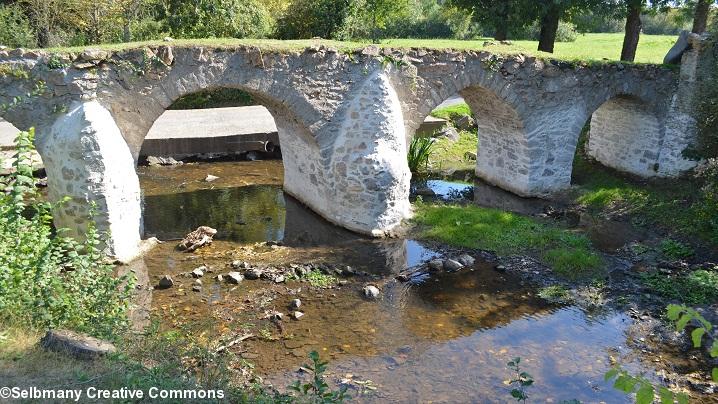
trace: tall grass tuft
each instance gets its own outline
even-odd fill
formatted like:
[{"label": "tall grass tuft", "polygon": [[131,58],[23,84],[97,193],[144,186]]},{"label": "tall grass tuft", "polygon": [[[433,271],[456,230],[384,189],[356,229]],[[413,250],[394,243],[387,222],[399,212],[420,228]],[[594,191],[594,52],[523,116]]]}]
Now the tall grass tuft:
[{"label": "tall grass tuft", "polygon": [[409,167],[412,173],[417,173],[422,169],[427,169],[429,159],[434,147],[434,139],[426,137],[415,137],[411,142],[409,149],[407,158]]}]

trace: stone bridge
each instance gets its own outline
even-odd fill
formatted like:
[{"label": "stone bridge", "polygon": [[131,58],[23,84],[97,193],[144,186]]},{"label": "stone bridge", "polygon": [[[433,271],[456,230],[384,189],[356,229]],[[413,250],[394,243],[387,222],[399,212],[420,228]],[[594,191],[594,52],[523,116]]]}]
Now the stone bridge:
[{"label": "stone bridge", "polygon": [[331,222],[358,232],[378,236],[388,233],[410,215],[409,192],[410,173],[406,161],[407,142],[426,116],[442,101],[459,92],[470,106],[480,128],[476,174],[490,183],[523,196],[543,196],[569,187],[575,150],[582,128],[591,120],[589,152],[604,165],[642,176],[675,176],[694,165],[680,154],[696,136],[691,110],[700,47],[685,53],[681,69],[656,66],[603,63],[588,64],[551,61],[523,55],[503,56],[484,51],[394,50],[371,47],[349,52],[318,45],[300,51],[263,49],[249,46],[220,48],[168,44],[121,51],[86,50],[80,53],[48,53],[18,49],[0,51],[0,101],[2,117],[22,129],[37,127],[36,144],[46,166],[51,198],[71,197],[56,213],[56,224],[82,235],[91,202],[96,202],[98,227],[110,233],[109,251],[124,261],[136,255],[142,232],[141,192],[134,166],[143,141],[154,121],[178,98],[202,90],[230,87],[247,91],[273,114],[278,128],[285,169],[285,190]]}]

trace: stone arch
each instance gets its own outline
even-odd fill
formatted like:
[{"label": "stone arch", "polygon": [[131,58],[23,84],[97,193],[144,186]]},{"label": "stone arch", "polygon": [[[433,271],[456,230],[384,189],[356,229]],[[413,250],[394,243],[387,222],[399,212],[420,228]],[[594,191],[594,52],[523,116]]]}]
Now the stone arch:
[{"label": "stone arch", "polygon": [[606,101],[593,111],[590,118],[590,128],[586,145],[586,150],[589,156],[606,166],[617,170],[645,177],[656,176],[659,170],[659,160],[662,141],[662,123],[654,108],[650,103],[635,95],[620,93]]},{"label": "stone arch", "polygon": [[440,72],[431,72],[429,76],[425,70],[434,68],[428,67],[419,70],[422,84],[416,94],[402,93],[410,99],[404,102],[405,122],[408,142],[411,139],[421,123],[438,105],[455,94],[461,95],[469,106],[478,127],[477,162],[476,171],[477,176],[490,183],[520,195],[528,196],[537,193],[533,186],[529,166],[531,162],[529,133],[524,117],[527,112],[523,104],[515,102],[518,97],[500,74],[480,66],[454,72],[447,78],[427,78],[435,75],[441,76]]}]

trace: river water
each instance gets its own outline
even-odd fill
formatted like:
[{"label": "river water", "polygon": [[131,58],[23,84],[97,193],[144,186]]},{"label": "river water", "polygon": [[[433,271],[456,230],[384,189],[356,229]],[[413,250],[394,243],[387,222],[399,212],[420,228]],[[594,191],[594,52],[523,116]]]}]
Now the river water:
[{"label": "river water", "polygon": [[[214,244],[190,254],[175,251],[176,241],[163,243],[136,265],[149,276],[148,284],[155,285],[160,277],[169,273],[177,283],[171,289],[150,291],[144,298],[150,313],[168,328],[187,326],[219,340],[249,333],[255,336],[233,347],[233,352],[250,364],[263,381],[281,389],[305,375],[298,371],[312,349],[330,361],[328,377],[333,384],[342,381],[351,386],[350,393],[359,402],[511,402],[509,381],[513,375],[505,364],[514,357],[521,357],[522,369],[534,376],[535,384],[528,390],[532,402],[555,402],[577,398],[585,403],[614,403],[631,401],[602,380],[610,365],[608,358],[629,355],[626,332],[632,320],[624,314],[610,311],[588,313],[576,307],[550,304],[536,296],[535,288],[513,275],[498,272],[480,260],[468,271],[433,276],[422,283],[388,282],[397,273],[441,254],[439,247],[412,240],[370,240],[331,225],[282,192],[282,166],[280,161],[197,164],[162,168],[141,167],[139,173],[144,195],[145,234],[175,241],[202,224],[218,229]],[[332,288],[322,289],[294,280],[278,283],[266,280],[246,280],[235,286],[213,280],[214,275],[228,272],[234,259],[265,267],[308,263],[353,268],[364,276],[346,278]],[[500,194],[481,192],[483,186],[437,182],[427,184],[442,198],[473,198],[475,203],[487,203],[516,211],[540,209],[534,205],[518,206]],[[279,326],[265,317],[269,311],[287,312],[290,301],[301,298],[304,317],[297,321],[285,318]],[[203,277],[201,292],[192,291],[195,280],[182,275],[204,264],[211,271]],[[367,283],[383,284],[380,300],[372,301],[362,298],[361,289]],[[629,370],[654,372],[649,361],[632,360],[623,365]],[[209,173],[220,178],[212,182],[203,181]],[[281,242],[279,246],[265,245],[266,241]]]}]

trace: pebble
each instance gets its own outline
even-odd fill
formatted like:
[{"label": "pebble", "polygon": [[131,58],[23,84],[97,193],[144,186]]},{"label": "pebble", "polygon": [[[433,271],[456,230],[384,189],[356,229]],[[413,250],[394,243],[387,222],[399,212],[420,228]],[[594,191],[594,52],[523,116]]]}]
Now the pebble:
[{"label": "pebble", "polygon": [[506,267],[503,265],[498,265],[494,267],[495,270],[499,272],[504,272],[506,271]]},{"label": "pebble", "polygon": [[202,286],[200,285],[194,285],[192,288],[193,291],[196,292],[201,292],[202,290]]},{"label": "pebble", "polygon": [[363,293],[365,297],[372,299],[376,299],[380,296],[380,291],[376,286],[372,285],[368,285],[363,288]]},{"label": "pebble", "polygon": [[202,267],[195,268],[191,273],[191,275],[195,278],[200,278],[204,276],[204,271],[207,269],[206,266],[200,266]]},{"label": "pebble", "polygon": [[212,182],[218,179],[219,179],[219,177],[209,174],[208,174],[205,179],[206,182]]},{"label": "pebble", "polygon": [[224,276],[227,278],[227,282],[234,284],[239,284],[245,278],[238,272],[233,271]]},{"label": "pebble", "polygon": [[174,284],[174,282],[170,275],[164,275],[160,280],[158,284],[158,288],[163,289],[171,288]]},{"label": "pebble", "polygon": [[458,258],[458,262],[465,266],[472,266],[475,262],[475,258],[467,254],[463,254]]},{"label": "pebble", "polygon": [[459,270],[463,268],[465,266],[456,260],[448,259],[443,262],[443,267],[446,271],[450,272],[454,272]]},{"label": "pebble", "polygon": [[259,279],[262,276],[263,272],[262,270],[257,268],[253,268],[246,271],[244,275],[246,279],[253,280]]},{"label": "pebble", "polygon": [[437,272],[442,270],[443,268],[443,261],[440,259],[436,259],[429,261],[428,266],[431,271],[435,271]]},{"label": "pebble", "polygon": [[294,311],[292,314],[292,318],[294,318],[296,320],[300,320],[304,315],[304,313],[299,311]]},{"label": "pebble", "polygon": [[300,307],[301,307],[302,303],[300,299],[293,299],[290,303],[290,308],[296,309]]},{"label": "pebble", "polygon": [[250,266],[247,262],[236,260],[231,263],[231,267],[235,269],[248,269]]},{"label": "pebble", "polygon": [[285,276],[283,275],[279,275],[275,277],[274,280],[275,283],[281,283],[285,282]]}]

